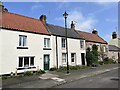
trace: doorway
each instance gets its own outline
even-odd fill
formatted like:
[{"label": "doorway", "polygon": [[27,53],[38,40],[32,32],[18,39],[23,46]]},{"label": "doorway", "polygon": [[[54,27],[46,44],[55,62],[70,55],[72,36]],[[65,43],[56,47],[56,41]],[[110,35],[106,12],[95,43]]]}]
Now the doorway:
[{"label": "doorway", "polygon": [[86,54],[82,53],[81,54],[82,65],[85,65],[85,55]]},{"label": "doorway", "polygon": [[49,54],[45,55],[44,56],[44,70],[49,70],[49,68],[50,56]]}]

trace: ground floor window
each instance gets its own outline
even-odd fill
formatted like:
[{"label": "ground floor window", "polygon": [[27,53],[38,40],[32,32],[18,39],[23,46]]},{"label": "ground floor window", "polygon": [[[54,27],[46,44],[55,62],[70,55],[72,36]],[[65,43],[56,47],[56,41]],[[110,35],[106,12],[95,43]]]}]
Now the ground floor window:
[{"label": "ground floor window", "polygon": [[30,67],[34,66],[34,57],[19,57],[18,67],[20,68],[21,66],[21,68],[26,67]]},{"label": "ground floor window", "polygon": [[74,63],[75,63],[76,59],[76,53],[71,53],[71,62]]},{"label": "ground floor window", "polygon": [[66,53],[62,53],[62,63],[65,64],[66,64]]}]

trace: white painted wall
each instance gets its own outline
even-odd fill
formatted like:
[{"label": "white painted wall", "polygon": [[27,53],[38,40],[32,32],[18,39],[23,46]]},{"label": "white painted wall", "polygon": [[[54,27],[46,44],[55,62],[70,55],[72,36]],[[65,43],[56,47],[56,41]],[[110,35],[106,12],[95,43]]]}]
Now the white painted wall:
[{"label": "white painted wall", "polygon": [[[68,59],[69,65],[82,65],[81,58],[81,53],[85,53],[86,55],[86,51],[85,48],[83,49],[80,48],[80,39],[78,39],[68,38]],[[62,37],[57,37],[58,46],[57,44],[58,52],[58,66],[63,66],[62,61],[62,53],[66,53],[66,49],[62,49],[61,43]],[[71,53],[76,53],[76,63],[75,64],[71,63]],[[54,42],[54,47],[52,47],[53,49],[53,56],[55,56],[54,59],[55,64],[56,62],[56,55],[55,51],[56,53],[56,48],[53,48],[56,46],[55,42],[55,36],[51,36],[54,37],[54,39],[53,44]],[[85,39],[84,41],[84,46],[85,44]],[[86,64],[86,60],[85,58],[85,62]]]},{"label": "white painted wall", "polygon": [[[28,69],[31,70],[37,70],[38,67],[43,70],[44,68],[44,54],[50,54],[50,68],[55,67],[57,66],[56,57],[56,36],[52,36],[37,34],[30,33],[24,32],[12,31],[3,29],[0,33],[0,37],[1,36],[0,40],[2,40],[2,43],[0,43],[1,44],[0,51],[2,51],[1,55],[2,57],[0,60],[2,60],[1,65],[1,70],[0,74],[10,74],[12,72],[16,72],[16,68],[18,68],[18,62],[19,58],[17,57],[24,56],[35,56],[34,61],[36,69]],[[81,53],[86,53],[85,48],[82,50],[80,47],[80,39],[76,39],[68,38],[68,55],[69,65],[82,65],[81,60]],[[66,52],[65,48],[64,51],[61,46],[61,37],[57,37],[58,46],[57,44],[58,52],[58,66],[62,66],[62,53]],[[26,35],[27,37],[27,45],[28,49],[17,49],[17,48],[19,45],[19,35]],[[51,50],[43,50],[44,46],[44,38],[50,38],[51,44]],[[76,62],[75,64],[71,63],[71,53],[76,53]],[[17,72],[24,72],[24,70],[18,70]],[[84,40],[84,44],[85,46],[85,42]]]},{"label": "white painted wall", "polygon": [[[18,67],[18,57],[21,56],[35,56],[35,67],[39,66],[39,69],[43,69],[43,55],[46,54],[50,54],[50,59],[53,58],[52,54],[52,50],[43,50],[44,44],[44,38],[50,38],[51,41],[51,36],[45,35],[35,34],[31,33],[21,32],[6,30],[2,30],[1,32],[2,36],[2,46],[1,44],[2,50],[2,66],[1,66],[2,68],[1,73],[4,74],[9,74],[11,72],[15,72],[17,67]],[[17,49],[17,48],[19,44],[19,35],[26,35],[27,37],[27,43],[28,49]],[[54,61],[50,60],[50,68],[51,66],[53,62]],[[20,70],[18,72],[22,71],[24,70]],[[52,48],[52,43],[51,46]]]},{"label": "white painted wall", "polygon": [[2,59],[1,53],[2,51],[1,48],[2,50],[1,43],[2,43],[1,39],[2,41],[1,37],[2,39],[1,34],[1,28],[0,31],[0,76],[2,72],[1,71],[1,67],[2,63],[1,65]]}]

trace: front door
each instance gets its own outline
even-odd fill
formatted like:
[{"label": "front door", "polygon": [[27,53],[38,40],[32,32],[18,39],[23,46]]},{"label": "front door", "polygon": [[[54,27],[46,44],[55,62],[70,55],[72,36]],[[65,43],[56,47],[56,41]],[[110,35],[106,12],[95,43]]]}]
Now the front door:
[{"label": "front door", "polygon": [[81,54],[82,65],[85,65],[85,55],[86,54],[82,53]]},{"label": "front door", "polygon": [[50,60],[49,55],[44,55],[44,70],[49,70],[49,62]]}]

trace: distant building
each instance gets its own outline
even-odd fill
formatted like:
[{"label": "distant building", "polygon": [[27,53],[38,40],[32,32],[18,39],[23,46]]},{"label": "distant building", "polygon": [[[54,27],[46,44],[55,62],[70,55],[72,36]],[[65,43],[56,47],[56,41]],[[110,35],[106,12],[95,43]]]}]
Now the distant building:
[{"label": "distant building", "polygon": [[120,61],[120,37],[119,39],[116,32],[113,32],[112,34],[112,38],[109,43],[109,56],[108,54],[109,58],[110,58],[114,60]]},{"label": "distant building", "polygon": [[[98,51],[103,54],[99,57],[99,60],[101,60],[106,57],[107,57],[108,53],[108,43],[102,38],[98,35],[98,31],[95,29],[93,29],[92,33],[82,31],[76,30],[79,34],[79,35],[85,39],[86,48],[86,50],[89,46],[91,49],[94,44],[98,46]],[[73,20],[71,24],[71,29],[75,30],[75,26],[73,22]]]},{"label": "distant building", "polygon": [[109,45],[109,48],[108,57],[114,60],[114,61],[118,61],[118,59],[120,56],[120,48],[114,45]]}]

